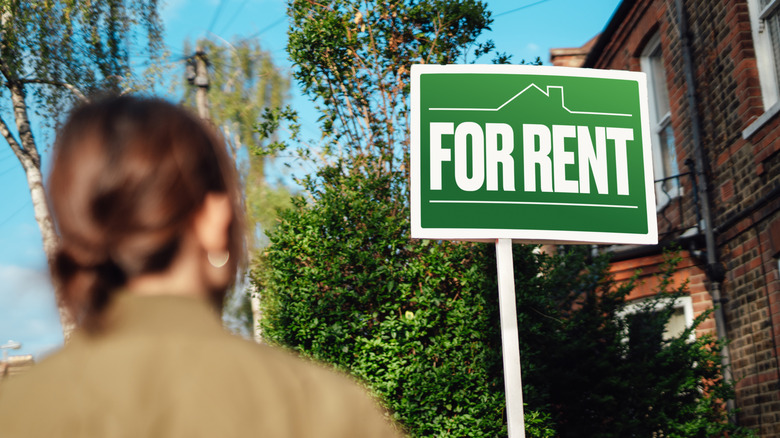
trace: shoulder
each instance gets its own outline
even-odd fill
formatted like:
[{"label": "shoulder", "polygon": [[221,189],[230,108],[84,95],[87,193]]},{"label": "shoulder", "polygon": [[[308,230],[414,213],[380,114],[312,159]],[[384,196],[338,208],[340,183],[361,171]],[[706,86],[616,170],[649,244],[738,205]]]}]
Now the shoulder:
[{"label": "shoulder", "polygon": [[[8,436],[106,436],[106,418],[110,418],[137,436],[149,436],[150,421],[163,421],[168,428],[189,436],[242,436],[251,431],[268,436],[334,438],[338,437],[387,438],[400,436],[385,413],[358,383],[326,366],[309,361],[277,348],[253,343],[225,333],[213,333],[196,337],[132,337],[92,343],[77,340],[0,389],[0,429]],[[83,434],[85,428],[101,431],[98,435]],[[66,424],[79,432],[65,433]]]},{"label": "shoulder", "polygon": [[[44,429],[48,421],[58,422],[54,415],[61,414],[66,417],[68,407],[73,405],[67,402],[72,401],[68,395],[56,389],[68,381],[67,360],[63,363],[60,358],[62,352],[58,352],[36,364],[29,370],[17,376],[10,377],[0,385],[0,431],[7,437],[18,437],[59,436],[54,430],[41,430],[40,434],[30,433],[35,429]],[[43,422],[41,416],[43,412],[54,412],[47,416],[47,422]],[[59,405],[59,409],[49,409],[55,405]]]},{"label": "shoulder", "polygon": [[257,405],[262,405],[265,412],[274,412],[273,416],[281,421],[288,421],[296,424],[296,428],[306,432],[300,436],[335,437],[395,437],[400,435],[393,425],[389,414],[382,409],[365,388],[352,378],[326,365],[302,358],[282,349],[233,338],[230,342],[222,344],[228,357],[242,358],[225,365],[226,371],[218,380],[222,388],[232,388],[232,396],[247,389]]}]

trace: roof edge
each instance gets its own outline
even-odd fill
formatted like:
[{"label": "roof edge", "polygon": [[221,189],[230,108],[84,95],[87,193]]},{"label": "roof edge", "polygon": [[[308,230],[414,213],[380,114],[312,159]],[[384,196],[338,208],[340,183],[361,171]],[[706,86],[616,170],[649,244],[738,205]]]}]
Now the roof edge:
[{"label": "roof edge", "polygon": [[598,56],[607,44],[612,38],[617,29],[633,7],[636,4],[637,0],[622,0],[618,7],[616,8],[604,29],[591,49],[588,53],[583,64],[583,67],[588,68],[593,68]]}]

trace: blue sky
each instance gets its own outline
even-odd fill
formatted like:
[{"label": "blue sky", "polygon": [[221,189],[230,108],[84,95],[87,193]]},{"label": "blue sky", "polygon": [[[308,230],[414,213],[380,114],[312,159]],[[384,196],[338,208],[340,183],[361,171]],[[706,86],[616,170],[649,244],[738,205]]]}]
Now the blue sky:
[{"label": "blue sky", "polygon": [[[38,228],[35,222],[24,173],[19,163],[4,140],[0,139],[0,272],[0,345],[11,339],[23,343],[22,349],[11,353],[43,355],[61,346],[62,338]],[[487,0],[494,17],[493,29],[481,38],[494,40],[499,51],[513,54],[512,62],[540,57],[545,64],[549,64],[549,48],[580,46],[602,30],[620,0]],[[193,41],[209,32],[226,40],[253,35],[258,36],[263,47],[272,53],[276,63],[289,70],[291,65],[285,54],[286,34],[285,0],[168,0],[163,7],[162,16],[166,30],[165,41],[173,60],[169,74],[183,74],[182,47],[185,39]],[[308,102],[293,85],[292,105],[302,113],[305,134],[313,131],[314,115]],[[35,135],[43,148],[50,143],[52,135],[38,130]],[[160,93],[177,101],[182,91],[173,92],[162,86]],[[10,115],[2,111],[3,117],[10,122]],[[143,64],[143,56],[133,60]],[[47,156],[44,151],[44,168]]]}]

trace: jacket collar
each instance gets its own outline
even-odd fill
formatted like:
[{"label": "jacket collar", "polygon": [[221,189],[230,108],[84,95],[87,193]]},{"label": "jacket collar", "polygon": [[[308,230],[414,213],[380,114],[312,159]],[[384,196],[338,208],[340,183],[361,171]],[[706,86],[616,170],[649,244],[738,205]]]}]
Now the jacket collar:
[{"label": "jacket collar", "polygon": [[97,334],[151,334],[178,333],[192,335],[202,335],[223,330],[219,314],[216,308],[203,298],[177,295],[140,295],[126,290],[115,294],[109,307],[106,311],[103,329]]}]

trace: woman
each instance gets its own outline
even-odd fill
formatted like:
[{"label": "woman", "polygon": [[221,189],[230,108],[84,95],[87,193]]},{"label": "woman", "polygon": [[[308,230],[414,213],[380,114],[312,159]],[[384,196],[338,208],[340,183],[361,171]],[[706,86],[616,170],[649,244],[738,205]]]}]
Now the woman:
[{"label": "woman", "polygon": [[123,96],[75,109],[57,137],[48,188],[52,212],[62,240],[52,273],[79,328],[64,349],[0,388],[0,434],[4,437],[219,437],[247,436],[270,437],[396,437],[395,430],[360,389],[340,376],[267,347],[256,345],[229,335],[221,329],[219,314],[226,291],[241,264],[244,247],[241,203],[234,169],[225,149],[213,132],[188,113],[164,101]]}]

